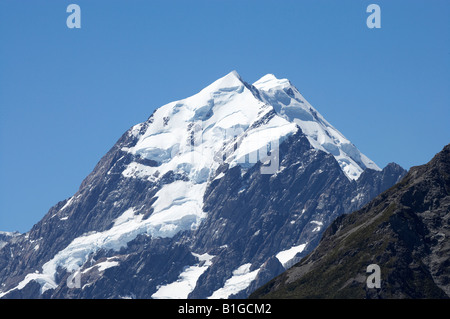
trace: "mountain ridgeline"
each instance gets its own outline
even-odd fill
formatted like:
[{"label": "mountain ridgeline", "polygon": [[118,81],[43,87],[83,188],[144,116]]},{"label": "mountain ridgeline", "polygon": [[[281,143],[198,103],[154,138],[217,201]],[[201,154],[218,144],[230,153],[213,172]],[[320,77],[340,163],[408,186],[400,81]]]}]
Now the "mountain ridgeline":
[{"label": "mountain ridgeline", "polygon": [[325,228],[340,216],[358,209],[382,192],[401,180],[406,173],[399,165],[392,163],[381,169],[361,152],[314,109],[288,80],[267,75],[252,84],[244,82],[236,72],[232,72],[190,97],[161,106],[144,122],[131,127],[98,163],[73,196],[58,203],[26,234],[2,235],[0,249],[0,298],[244,298],[311,252],[317,245]]},{"label": "mountain ridgeline", "polygon": [[[350,214],[340,216],[327,228],[318,246],[307,256],[294,266],[253,293],[250,298],[434,298],[450,298],[450,143],[428,163],[422,166],[412,167],[402,181],[378,196],[360,210]],[[367,279],[370,273],[366,273],[367,267],[372,264],[378,265],[380,272],[380,283],[379,288],[367,285]]]}]

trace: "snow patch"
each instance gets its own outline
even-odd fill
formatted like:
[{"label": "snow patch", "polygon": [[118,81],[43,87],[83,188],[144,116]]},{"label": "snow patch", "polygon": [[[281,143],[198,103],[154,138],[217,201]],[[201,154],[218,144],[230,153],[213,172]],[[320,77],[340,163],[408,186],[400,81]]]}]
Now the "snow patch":
[{"label": "snow patch", "polygon": [[209,299],[226,299],[230,296],[239,292],[247,288],[256,277],[259,271],[259,268],[253,271],[250,271],[251,263],[247,263],[239,267],[232,272],[232,277],[227,280],[222,288],[217,289],[219,290],[214,291],[212,295],[207,298]]},{"label": "snow patch", "polygon": [[120,262],[113,260],[117,257],[111,257],[106,260],[107,261],[100,262],[91,267],[85,269],[80,273],[86,273],[94,268],[97,268],[98,271],[101,272],[105,271],[107,269],[118,266]]},{"label": "snow patch", "polygon": [[351,201],[351,203],[355,203],[353,202],[359,201],[363,198],[363,194],[362,193],[358,193]]},{"label": "snow patch", "polygon": [[288,264],[292,261],[297,253],[301,253],[305,248],[307,244],[307,243],[299,245],[298,245],[282,251],[277,254],[276,257],[285,268],[286,268]]},{"label": "snow patch", "polygon": [[309,222],[317,225],[312,231],[312,232],[316,232],[320,231],[320,230],[323,225],[323,223],[319,221],[311,221]]},{"label": "snow patch", "polygon": [[71,197],[66,203],[60,210],[61,211],[65,209],[71,205],[73,201],[74,197]]},{"label": "snow patch", "polygon": [[201,255],[193,253],[192,254],[199,259],[200,263],[196,264],[197,265],[187,267],[179,276],[179,278],[175,282],[165,285],[157,287],[158,289],[151,297],[155,299],[186,299],[190,293],[194,290],[198,279],[208,268],[212,263],[213,256],[206,253]]},{"label": "snow patch", "polygon": [[5,295],[14,290],[20,290],[24,288],[29,282],[33,280],[40,284],[41,288],[40,289],[40,293],[42,294],[46,291],[50,289],[54,289],[58,286],[55,282],[53,277],[48,275],[37,273],[29,273],[31,274],[27,274],[25,278],[15,287],[5,292],[1,293],[0,294],[0,298],[1,298]]}]

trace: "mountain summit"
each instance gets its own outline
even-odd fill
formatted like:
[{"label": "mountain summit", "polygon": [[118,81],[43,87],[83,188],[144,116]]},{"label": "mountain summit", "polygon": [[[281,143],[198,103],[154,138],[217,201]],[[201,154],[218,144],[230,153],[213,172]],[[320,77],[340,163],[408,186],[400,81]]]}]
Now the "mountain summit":
[{"label": "mountain summit", "polygon": [[393,163],[381,170],[323,118],[301,95],[289,81],[267,74],[251,86],[234,71],[214,82],[193,96],[161,106],[145,121],[130,128],[99,162],[72,197],[56,204],[28,233],[4,238],[0,252],[0,298],[218,298],[244,297],[261,285],[280,273],[316,246],[323,230],[338,216],[360,207],[382,191],[399,181],[406,171]]}]

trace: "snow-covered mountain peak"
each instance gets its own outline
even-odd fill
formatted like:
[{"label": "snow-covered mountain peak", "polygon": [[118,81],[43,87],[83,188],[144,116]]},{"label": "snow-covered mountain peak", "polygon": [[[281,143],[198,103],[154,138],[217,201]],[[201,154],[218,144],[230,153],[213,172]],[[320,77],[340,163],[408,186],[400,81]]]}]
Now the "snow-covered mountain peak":
[{"label": "snow-covered mountain peak", "polygon": [[218,79],[200,91],[200,93],[205,92],[212,92],[218,90],[227,90],[229,91],[238,89],[244,86],[244,82],[236,71],[231,71],[231,72],[224,76]]},{"label": "snow-covered mountain peak", "polygon": [[[357,179],[365,168],[380,170],[377,165],[360,152],[355,146],[330,124],[312,107],[289,80],[276,78],[274,74],[267,74],[251,85],[244,82],[235,70],[209,85],[196,94],[185,99],[166,104],[155,111],[145,132],[139,135],[137,144],[128,151],[134,154],[158,163],[157,168],[145,169],[160,176],[171,170],[175,172],[181,167],[183,172],[192,177],[200,174],[201,178],[195,177],[194,180],[206,181],[218,166],[217,155],[222,152],[228,163],[233,165],[240,162],[252,152],[278,139],[283,139],[296,131],[299,126],[313,147],[331,154],[335,157],[348,179]],[[225,147],[232,141],[237,141],[244,146],[231,151]],[[256,127],[252,124],[259,123],[261,119],[274,111],[269,121]]]},{"label": "snow-covered mountain peak", "polygon": [[269,91],[270,90],[279,89],[289,87],[292,85],[288,79],[279,79],[273,74],[266,74],[266,75],[262,77],[254,83],[252,84],[256,87],[261,90]]},{"label": "snow-covered mountain peak", "polygon": [[377,165],[363,154],[341,133],[330,124],[325,119],[300,93],[296,87],[292,85],[290,81],[286,79],[278,79],[272,74],[267,74],[252,85],[260,92],[261,99],[266,103],[272,105],[277,113],[282,117],[290,122],[297,124],[305,134],[313,147],[331,154],[335,157],[347,177],[354,180],[358,179],[363,170],[367,168],[377,170],[381,170]]},{"label": "snow-covered mountain peak", "polygon": [[[254,88],[242,81],[238,73],[233,71],[209,85],[196,94],[185,99],[169,103],[156,110],[149,120],[148,129],[143,133],[139,133],[136,145],[128,150],[130,153],[157,162],[157,166],[143,168],[131,167],[123,173],[127,176],[137,171],[142,172],[151,179],[155,176],[162,176],[169,171],[188,176],[190,180],[200,183],[204,182],[213,175],[216,168],[224,161],[234,165],[238,162],[242,162],[247,155],[276,139],[281,139],[288,135],[297,131],[296,125],[278,116],[256,126],[252,125],[273,111],[273,107],[258,98]],[[238,142],[242,147],[229,149],[232,141]]]}]

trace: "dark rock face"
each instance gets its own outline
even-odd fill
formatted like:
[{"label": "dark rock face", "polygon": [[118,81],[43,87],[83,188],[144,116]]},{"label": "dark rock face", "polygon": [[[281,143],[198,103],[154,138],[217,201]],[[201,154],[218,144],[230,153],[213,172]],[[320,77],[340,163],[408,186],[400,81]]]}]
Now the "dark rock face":
[{"label": "dark rock face", "polygon": [[15,240],[15,237],[19,236],[21,234],[18,232],[0,232],[0,249],[6,245],[7,243]]},{"label": "dark rock face", "polygon": [[[427,164],[412,168],[402,181],[377,197],[362,209],[351,214],[340,216],[328,227],[316,249],[297,264],[253,293],[251,298],[450,298],[450,292],[450,196],[450,145],[448,145]],[[381,288],[369,288],[366,284],[366,268],[371,264],[379,265],[381,273]]]},{"label": "dark rock face", "polygon": [[[241,177],[239,168],[232,168],[222,179],[210,185],[205,196],[205,208],[209,213],[208,218],[204,221],[195,235],[195,249],[203,251],[209,247],[218,247],[227,245],[227,249],[217,255],[216,261],[207,271],[208,276],[199,278],[198,287],[192,294],[192,298],[204,298],[203,289],[215,290],[223,286],[223,268],[217,260],[224,258],[232,270],[246,262],[251,262],[253,267],[258,268],[279,252],[293,246],[307,243],[305,250],[297,256],[297,260],[310,251],[319,241],[321,232],[314,220],[327,225],[339,215],[350,212],[353,206],[362,206],[364,198],[370,197],[374,184],[370,183],[358,188],[357,183],[349,181],[342,172],[337,163],[331,155],[311,149],[306,139],[299,134],[282,145],[280,152],[282,158],[281,167],[287,167],[274,176],[259,174],[259,167],[256,166]],[[280,269],[275,267],[269,276],[269,269],[265,269],[266,278],[275,276]],[[352,201],[360,191],[360,202]]]},{"label": "dark rock face", "polygon": [[[78,192],[71,199],[60,202],[50,209],[46,216],[27,233],[16,237],[0,248],[0,289],[4,298],[150,298],[163,285],[174,282],[187,267],[204,264],[191,253],[213,255],[212,263],[199,278],[188,298],[205,298],[224,285],[236,269],[244,264],[251,264],[250,271],[259,269],[257,276],[246,288],[229,297],[245,297],[261,285],[282,272],[289,264],[283,266],[275,256],[280,252],[305,243],[307,247],[291,263],[303,257],[316,246],[324,229],[337,217],[362,206],[377,194],[397,182],[406,173],[399,165],[390,164],[382,172],[366,170],[358,181],[349,181],[332,155],[312,148],[301,130],[280,145],[280,171],[273,175],[261,175],[259,163],[244,171],[239,165],[231,168],[224,164],[219,171],[225,176],[209,183],[204,198],[204,210],[207,215],[198,228],[181,232],[170,238],[158,238],[144,234],[138,235],[119,250],[101,249],[90,254],[86,262],[80,266],[80,287],[69,287],[67,283],[73,273],[59,267],[55,276],[56,288],[45,289],[35,280],[29,280],[21,290],[16,287],[30,274],[42,271],[42,266],[82,234],[108,231],[127,207],[141,207],[144,219],[151,215],[156,193],[163,185],[186,177],[169,172],[155,183],[144,179],[124,178],[121,173],[127,165],[141,160],[122,149],[137,142],[130,131],[125,133],[108,153],[102,158],[93,171],[82,183]],[[114,267],[102,269],[104,263],[114,263]],[[140,129],[142,130],[153,121],[151,117]],[[438,273],[441,269],[437,264],[434,269]],[[149,166],[157,164],[145,162]]]}]

